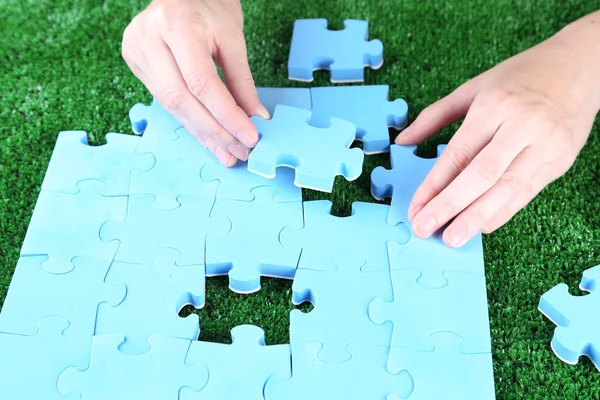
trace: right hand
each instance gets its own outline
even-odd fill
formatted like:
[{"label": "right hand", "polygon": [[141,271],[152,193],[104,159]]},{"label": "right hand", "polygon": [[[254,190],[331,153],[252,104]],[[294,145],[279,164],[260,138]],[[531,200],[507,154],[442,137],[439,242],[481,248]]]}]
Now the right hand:
[{"label": "right hand", "polygon": [[[122,46],[122,56],[134,74],[148,89],[156,99],[226,166],[233,166],[238,159],[247,160],[250,150],[258,142],[258,134],[248,116],[256,115],[268,120],[269,114],[259,100],[248,63],[243,28],[243,15],[239,0],[154,0],[146,9],[134,18],[124,32]],[[215,63],[221,67],[225,80],[225,84],[220,80]]]}]

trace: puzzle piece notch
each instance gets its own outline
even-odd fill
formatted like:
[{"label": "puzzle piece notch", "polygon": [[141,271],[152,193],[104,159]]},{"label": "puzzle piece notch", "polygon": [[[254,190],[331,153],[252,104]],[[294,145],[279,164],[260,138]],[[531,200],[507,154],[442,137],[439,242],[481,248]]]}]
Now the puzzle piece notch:
[{"label": "puzzle piece notch", "polygon": [[580,284],[580,289],[590,293],[584,296],[574,296],[569,293],[568,285],[562,283],[554,287],[541,296],[538,306],[539,311],[541,312],[557,326],[551,343],[551,347],[557,356],[566,363],[574,365],[578,363],[580,356],[586,355],[600,371],[600,321],[593,315],[600,308],[600,292],[597,286],[600,281],[600,265],[584,271]]},{"label": "puzzle piece notch", "polygon": [[197,340],[200,332],[198,315],[192,314],[185,318],[179,317],[180,309],[189,304],[196,308],[204,307],[205,300],[205,274],[204,265],[177,266],[174,261],[180,257],[181,253],[174,249],[160,249],[152,253],[153,264],[143,265],[113,262],[106,278],[106,282],[119,281],[125,282],[127,289],[127,295],[121,304],[116,307],[99,306],[95,335],[122,333],[126,338],[119,348],[121,352],[134,355],[146,353],[149,349],[148,337],[156,335],[192,340]]},{"label": "puzzle piece notch", "polygon": [[129,195],[130,175],[133,170],[148,171],[155,165],[155,157],[150,154],[139,155],[135,152],[141,138],[135,136],[112,133],[106,135],[107,144],[100,146],[90,146],[88,142],[88,134],[84,131],[63,131],[59,134],[42,186],[42,190],[76,194],[80,192],[78,185],[80,181],[94,179],[104,182],[106,186],[100,193],[105,196],[124,196]]},{"label": "puzzle piece notch", "polygon": [[313,71],[320,69],[330,69],[332,82],[362,82],[364,78],[364,68],[368,66],[374,69],[380,68],[383,63],[383,43],[377,39],[368,41],[368,22],[349,19],[344,21],[344,30],[329,30],[327,19],[301,19],[295,21],[294,25],[288,65],[288,78],[294,80],[312,82],[313,78]]},{"label": "puzzle piece notch", "polygon": [[283,105],[310,110],[312,107],[311,90],[308,88],[281,88],[261,87],[257,87],[256,90],[262,105],[266,108],[270,115],[274,115],[273,114],[277,105]]},{"label": "puzzle piece notch", "polygon": [[[372,182],[371,189],[372,195],[378,200],[382,200],[387,197],[391,197],[392,199],[388,223],[395,224],[400,222],[409,223],[408,212],[408,208],[416,191],[428,174],[437,160],[418,157],[416,154],[417,146],[413,145],[401,146],[393,144],[390,148],[390,154],[392,169],[388,170],[380,166],[375,168],[372,172],[371,177]],[[438,158],[445,148],[445,145],[438,145]]]},{"label": "puzzle piece notch", "polygon": [[264,332],[261,328],[251,325],[235,326],[231,331],[232,344],[226,344],[206,342],[192,342],[188,356],[188,362],[207,365],[209,373],[209,379],[207,385],[194,399],[199,400],[263,400],[263,389],[268,379],[275,376],[288,380],[291,376],[291,358],[289,345],[265,345]]},{"label": "puzzle piece notch", "polygon": [[143,135],[144,140],[156,140],[160,139],[167,140],[174,138],[174,132],[183,125],[176,120],[169,112],[165,110],[159,102],[153,97],[152,101],[150,105],[146,105],[142,103],[135,104],[129,111],[129,116],[133,132],[138,135]]},{"label": "puzzle piece notch", "polygon": [[357,179],[362,172],[364,153],[358,148],[349,148],[355,138],[356,129],[354,124],[337,118],[332,118],[330,128],[317,128],[310,125],[311,111],[287,106],[278,105],[271,120],[265,120],[259,117],[250,118],[259,132],[259,141],[251,153],[248,160],[248,170],[268,178],[275,177],[277,167],[285,166],[295,168],[295,185],[321,191],[331,192],[335,177],[342,174],[349,181]]},{"label": "puzzle piece notch", "polygon": [[113,400],[141,398],[149,400],[161,400],[178,397],[180,390],[187,388],[195,392],[202,390],[208,381],[208,371],[205,365],[199,364],[188,365],[186,361],[191,342],[187,340],[152,335],[148,340],[152,349],[142,355],[129,355],[119,352],[118,348],[126,338],[121,334],[95,335],[92,340],[92,347],[89,368],[83,371],[70,366],[58,378],[58,391],[64,395],[74,392],[80,393],[83,399],[90,400],[109,399]]}]

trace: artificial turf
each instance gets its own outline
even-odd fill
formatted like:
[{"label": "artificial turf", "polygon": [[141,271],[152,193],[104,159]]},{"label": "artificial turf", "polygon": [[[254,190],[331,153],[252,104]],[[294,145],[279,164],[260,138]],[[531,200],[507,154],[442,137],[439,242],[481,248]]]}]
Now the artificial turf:
[{"label": "artificial turf", "polygon": [[[121,34],[131,18],[145,7],[147,1],[119,0],[0,0],[0,275],[0,307],[3,303],[58,131],[79,129],[88,131],[94,144],[102,144],[106,132],[130,132],[127,113],[132,104],[151,101],[150,95],[127,68],[120,56]],[[293,22],[297,18],[327,17],[334,28],[341,28],[345,18],[369,19],[371,36],[385,42],[385,63],[379,71],[367,70],[365,84],[390,84],[392,98],[403,97],[409,104],[411,121],[426,106],[497,63],[541,41],[571,21],[600,8],[600,2],[576,0],[521,0],[425,1],[409,0],[347,1],[243,1],[250,64],[258,86],[310,86],[288,81],[286,66]],[[572,169],[546,189],[502,229],[484,238],[486,272],[497,398],[600,398],[600,374],[586,358],[575,367],[562,363],[552,352],[549,345],[554,326],[536,310],[540,295],[560,281],[576,288],[583,270],[600,263],[597,249],[600,242],[598,187],[600,141],[597,121],[589,140]],[[229,330],[239,324],[252,323],[265,328],[268,343],[287,343],[292,282],[264,278],[261,292],[244,296],[228,292],[225,278],[210,278],[207,284],[207,306],[201,311],[202,339],[229,342]],[[332,199],[336,215],[347,215],[353,201],[374,201],[369,192],[369,173],[375,165],[390,166],[386,156],[367,156],[363,175],[354,183],[338,178],[332,195],[305,191],[305,199]],[[425,154],[431,154],[435,144],[446,142],[458,125],[454,125],[421,146]],[[327,73],[318,73],[314,85],[329,85]]]}]

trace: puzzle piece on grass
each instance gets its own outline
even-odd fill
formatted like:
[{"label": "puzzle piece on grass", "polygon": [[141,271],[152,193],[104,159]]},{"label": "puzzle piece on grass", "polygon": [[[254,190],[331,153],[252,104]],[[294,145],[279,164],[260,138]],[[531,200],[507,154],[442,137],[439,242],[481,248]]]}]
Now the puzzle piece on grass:
[{"label": "puzzle piece on grass", "polygon": [[569,293],[568,285],[562,283],[554,287],[541,296],[538,307],[541,312],[557,326],[551,344],[552,349],[559,358],[569,364],[577,364],[580,356],[584,355],[590,358],[600,371],[600,320],[598,313],[600,309],[600,290],[597,286],[600,282],[600,265],[584,271],[579,288],[590,293],[584,296],[574,296]]},{"label": "puzzle piece on grass", "polygon": [[349,345],[348,350],[352,355],[351,360],[343,363],[333,364],[322,362],[317,355],[321,349],[321,343],[306,343],[300,348],[292,350],[292,379],[285,379],[278,377],[270,378],[266,385],[264,394],[266,400],[297,400],[316,399],[339,400],[358,399],[381,400],[408,399],[413,390],[413,381],[411,376],[406,370],[395,374],[388,373],[385,368],[389,348],[382,346],[361,345],[354,343]]},{"label": "puzzle piece on grass", "polygon": [[435,345],[434,350],[430,352],[410,349],[397,349],[398,359],[402,361],[397,365],[398,371],[404,370],[411,374],[414,381],[414,390],[410,397],[411,400],[452,399],[469,400],[495,400],[494,376],[491,353],[470,354],[465,355],[458,350],[462,341],[460,336],[451,332],[438,332],[431,335],[430,339]]},{"label": "puzzle piece on grass", "polygon": [[116,307],[108,307],[103,304],[98,308],[95,335],[119,333],[125,335],[125,340],[118,349],[126,354],[142,354],[149,350],[148,338],[153,334],[184,339],[197,340],[200,331],[198,315],[192,314],[185,318],[178,317],[179,311],[186,305],[190,304],[197,308],[203,307],[205,302],[205,273],[203,265],[177,266],[174,261],[181,255],[175,249],[162,249],[153,253],[154,263],[145,265],[114,262],[111,266],[105,282],[122,281],[127,285],[127,297]]},{"label": "puzzle piece on grass", "polygon": [[120,220],[125,218],[127,207],[127,197],[108,197],[100,195],[106,183],[95,180],[84,180],[77,183],[81,191],[77,195],[41,190],[21,249],[20,256],[40,255],[47,254],[49,258],[42,267],[47,271],[53,273],[66,273],[74,269],[71,260],[76,256],[80,255],[101,260],[112,261],[118,249],[118,242],[107,243],[100,240],[98,233],[101,226],[108,219]]},{"label": "puzzle piece on grass", "polygon": [[129,116],[133,132],[138,135],[144,135],[145,140],[167,140],[172,139],[175,131],[183,126],[179,121],[163,108],[161,104],[153,97],[151,104],[150,106],[140,103],[136,104],[129,110]]},{"label": "puzzle piece on grass", "polygon": [[64,131],[59,134],[42,186],[42,190],[54,191],[75,194],[79,192],[78,182],[89,179],[94,179],[104,182],[106,186],[101,194],[107,196],[124,196],[129,195],[130,175],[133,170],[144,171],[150,170],[155,164],[154,156],[150,154],[137,155],[136,149],[140,141],[139,137],[114,133],[110,133],[106,135],[107,144],[100,146],[89,146],[88,141],[88,134],[84,131]]},{"label": "puzzle piece on grass", "polygon": [[[399,222],[409,223],[408,208],[415,192],[431,170],[437,159],[427,159],[416,156],[417,145],[411,145],[405,146],[393,145],[390,148],[390,154],[392,169],[388,170],[380,166],[375,168],[372,172],[371,177],[372,182],[371,189],[372,194],[376,199],[381,200],[387,197],[392,197],[390,212],[388,219],[389,224],[395,224]],[[438,158],[445,148],[445,145],[438,145]]]},{"label": "puzzle piece on grass", "polygon": [[35,335],[37,321],[49,316],[56,316],[64,318],[70,322],[69,327],[65,332],[65,336],[90,338],[94,333],[98,305],[105,302],[110,309],[118,305],[125,298],[126,288],[124,282],[103,283],[111,262],[85,257],[75,257],[73,260],[74,270],[63,274],[50,274],[41,267],[48,257],[42,254],[41,256],[20,257],[0,316],[0,331],[29,335]]},{"label": "puzzle piece on grass", "polygon": [[376,324],[382,324],[390,320],[394,325],[391,343],[388,372],[398,371],[397,366],[401,359],[401,355],[397,349],[402,348],[410,348],[418,350],[433,351],[434,347],[429,338],[431,334],[441,331],[453,332],[463,337],[464,341],[460,348],[462,353],[491,353],[491,345],[485,281],[485,277],[481,275],[450,271],[444,272],[444,277],[448,280],[448,284],[442,288],[428,289],[416,283],[421,273],[416,270],[391,270],[394,299],[391,303],[377,298],[370,303],[368,312],[371,320]]},{"label": "puzzle piece on grass", "polygon": [[311,92],[309,88],[282,88],[260,87],[256,87],[257,93],[261,102],[272,117],[277,105],[283,105],[310,110],[312,107],[311,96]]},{"label": "puzzle piece on grass", "polygon": [[123,335],[112,334],[93,336],[89,368],[83,371],[70,366],[58,378],[58,389],[61,394],[66,395],[77,391],[84,400],[126,400],[137,399],[154,400],[177,399],[181,390],[200,391],[206,384],[208,377],[208,371],[205,365],[200,364],[188,365],[186,359],[191,342],[188,340],[158,336],[151,336],[148,340],[152,349],[142,355],[130,355],[119,352],[118,348],[125,339]]},{"label": "puzzle piece on grass", "polygon": [[33,335],[29,336],[6,333],[0,333],[0,390],[0,398],[10,400],[15,399],[42,400],[76,400],[80,397],[74,394],[67,397],[60,395],[57,389],[58,378],[66,367],[73,366],[80,368],[86,368],[88,364],[91,344],[91,337],[68,337],[62,334],[69,326],[69,321],[63,318],[52,316],[36,321],[37,329]]},{"label": "puzzle piece on grass", "polygon": [[205,256],[205,239],[208,234],[226,235],[230,228],[228,219],[216,219],[209,216],[215,200],[207,197],[179,196],[177,200],[180,206],[172,210],[163,211],[153,208],[151,204],[155,198],[153,195],[130,196],[126,221],[120,222],[114,220],[106,221],[100,230],[100,236],[103,241],[119,240],[120,244],[114,261],[138,264],[151,264],[153,260],[150,253],[162,248],[170,248],[178,250],[181,254],[175,263],[180,266],[204,264]]},{"label": "puzzle piece on grass", "polygon": [[221,199],[217,200],[211,212],[211,218],[229,218],[231,222],[231,231],[225,237],[208,236],[206,240],[206,274],[209,276],[229,274],[229,288],[237,293],[249,293],[260,290],[260,276],[267,276],[291,279],[295,276],[301,249],[283,247],[279,241],[279,234],[285,226],[294,226],[298,228],[302,227],[302,202],[275,202],[274,197],[278,192],[274,187],[260,187],[252,190],[255,199],[249,202]]},{"label": "puzzle piece on grass", "polygon": [[204,165],[201,171],[201,178],[206,182],[219,181],[219,186],[216,195],[216,199],[225,199],[245,201],[253,201],[255,196],[251,193],[252,189],[264,186],[269,186],[277,188],[279,192],[275,197],[275,201],[279,202],[302,201],[302,191],[300,187],[294,185],[294,170],[287,168],[281,169],[274,178],[270,179],[248,171],[247,166],[247,162],[238,161],[233,167],[227,167],[220,163],[209,162]]},{"label": "puzzle piece on grass", "polygon": [[318,356],[321,361],[332,363],[338,363],[349,361],[351,356],[346,347],[350,343],[359,343],[377,346],[389,346],[393,329],[390,324],[378,325],[373,324],[368,315],[368,308],[371,301],[378,297],[393,300],[391,279],[389,271],[373,272],[362,272],[361,267],[365,264],[364,260],[348,256],[341,256],[334,259],[339,268],[335,271],[319,271],[303,269],[297,271],[292,287],[293,293],[292,302],[297,305],[309,300],[315,307],[309,314],[296,309],[290,313],[290,342],[293,349],[308,342],[318,342],[324,345]]},{"label": "puzzle piece on grass", "polygon": [[363,141],[363,150],[365,154],[375,154],[389,151],[390,147],[389,127],[400,129],[406,125],[407,121],[408,105],[403,99],[397,99],[393,101],[388,101],[389,85],[377,85],[373,86],[358,86],[324,87],[310,88],[313,106],[312,111],[311,125],[323,128],[330,126],[329,120],[333,117],[341,118],[356,125],[356,140]]},{"label": "puzzle piece on grass", "polygon": [[450,248],[443,242],[442,231],[438,231],[428,238],[424,239],[412,236],[408,242],[402,245],[391,242],[388,246],[389,259],[392,270],[417,270],[421,272],[417,283],[428,288],[441,288],[447,285],[448,281],[443,277],[446,271],[464,272],[478,274],[484,277],[484,259],[481,233],[478,233],[460,248]]},{"label": "puzzle piece on grass", "polygon": [[193,342],[188,353],[188,362],[195,364],[204,364],[208,366],[209,378],[206,387],[193,398],[196,400],[263,400],[263,389],[268,379],[275,376],[288,380],[291,376],[291,358],[289,344],[266,346],[264,338],[264,332],[261,328],[251,325],[242,325],[231,329],[232,345],[227,344],[207,342]]},{"label": "puzzle piece on grass", "polygon": [[349,122],[336,118],[331,118],[331,126],[327,128],[315,128],[309,124],[311,111],[287,106],[278,106],[271,120],[265,120],[258,117],[251,118],[259,133],[259,141],[249,156],[248,163],[248,170],[268,178],[276,177],[276,167],[285,166],[295,168],[296,176],[295,185],[328,192],[332,190],[334,180],[337,175],[342,175],[348,180],[353,181],[361,175],[364,156],[363,151],[357,148],[349,149],[355,137],[355,126]]},{"label": "puzzle piece on grass", "polygon": [[295,21],[288,64],[288,79],[309,82],[313,81],[313,71],[319,69],[329,69],[331,73],[331,82],[362,82],[364,78],[364,68],[369,67],[373,69],[379,69],[383,63],[383,43],[377,39],[368,41],[368,22],[349,19],[344,21],[344,30],[328,30],[328,21],[324,19],[300,19]]},{"label": "puzzle piece on grass", "polygon": [[285,227],[280,234],[280,241],[284,247],[297,246],[301,247],[302,251],[298,268],[331,271],[336,271],[338,267],[335,262],[336,257],[343,255],[365,260],[364,272],[389,271],[390,267],[387,250],[388,242],[406,243],[410,237],[410,230],[406,224],[390,225],[386,222],[390,206],[382,204],[356,202],[352,204],[352,215],[347,217],[337,217],[330,214],[332,202],[324,200],[318,201],[308,201],[303,203],[304,213],[304,228],[299,230],[292,227]]}]

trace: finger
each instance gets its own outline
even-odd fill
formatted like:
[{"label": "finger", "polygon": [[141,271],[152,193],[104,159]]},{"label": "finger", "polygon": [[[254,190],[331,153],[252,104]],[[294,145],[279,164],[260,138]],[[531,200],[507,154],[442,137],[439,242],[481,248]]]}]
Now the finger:
[{"label": "finger", "polygon": [[205,44],[203,36],[199,35],[197,30],[191,30],[182,36],[180,31],[177,35],[168,32],[165,36],[167,45],[171,51],[189,92],[199,101],[225,130],[235,137],[248,148],[254,147],[258,140],[258,133],[245,112],[238,106],[220,78],[213,60]]},{"label": "finger", "polygon": [[395,140],[395,143],[403,145],[420,143],[427,138],[438,132],[443,128],[463,118],[467,113],[474,99],[476,91],[476,84],[473,80],[462,85],[449,95],[432,104],[423,110],[411,125],[402,131]]}]

